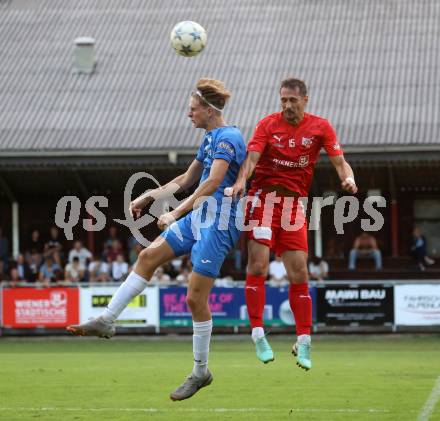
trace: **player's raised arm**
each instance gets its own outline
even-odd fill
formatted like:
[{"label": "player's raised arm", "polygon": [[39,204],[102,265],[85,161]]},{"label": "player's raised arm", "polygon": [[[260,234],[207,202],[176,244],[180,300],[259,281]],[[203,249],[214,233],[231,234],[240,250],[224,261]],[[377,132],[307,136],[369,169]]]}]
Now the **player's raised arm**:
[{"label": "player's raised arm", "polygon": [[203,170],[203,164],[195,158],[186,172],[178,176],[163,186],[147,191],[131,202],[130,206],[130,210],[133,215],[139,216],[141,211],[149,203],[154,200],[164,199],[176,193],[180,192],[189,188],[199,181]]},{"label": "player's raised arm", "polygon": [[341,187],[346,191],[353,194],[357,193],[358,189],[355,182],[353,170],[349,164],[345,159],[343,155],[338,155],[336,156],[328,156],[331,162],[335,168],[341,181]]},{"label": "player's raised arm", "polygon": [[230,163],[223,159],[214,159],[209,175],[198,187],[191,196],[190,196],[185,200],[176,208],[174,210],[163,215],[159,218],[158,225],[160,229],[166,229],[164,228],[190,211],[195,207],[198,207],[203,200],[205,198],[212,195],[219,187],[225,176]]}]

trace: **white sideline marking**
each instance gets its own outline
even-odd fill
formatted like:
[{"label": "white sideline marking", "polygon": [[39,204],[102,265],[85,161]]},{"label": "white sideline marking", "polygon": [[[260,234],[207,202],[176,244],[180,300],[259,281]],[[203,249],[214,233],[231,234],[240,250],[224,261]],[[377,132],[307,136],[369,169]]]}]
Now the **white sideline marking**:
[{"label": "white sideline marking", "polygon": [[425,403],[425,404],[418,416],[417,420],[420,421],[428,421],[440,397],[440,375],[437,379],[429,396]]},{"label": "white sideline marking", "polygon": [[286,408],[282,409],[260,408],[183,408],[170,409],[168,408],[98,408],[46,407],[41,407],[37,408],[33,407],[0,407],[0,411],[40,411],[44,412],[55,411],[64,411],[77,412],[81,411],[90,412],[104,412],[108,411],[152,413],[159,412],[169,413],[190,412],[206,413],[221,412],[255,413],[264,412],[298,412],[329,413],[388,413],[391,411],[384,409],[359,409],[347,408],[335,409],[313,408],[294,408],[290,409]]}]

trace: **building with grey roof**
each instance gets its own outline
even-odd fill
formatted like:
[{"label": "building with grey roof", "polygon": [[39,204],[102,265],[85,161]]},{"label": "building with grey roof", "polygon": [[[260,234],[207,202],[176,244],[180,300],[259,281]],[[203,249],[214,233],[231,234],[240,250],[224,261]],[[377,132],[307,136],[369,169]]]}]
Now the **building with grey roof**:
[{"label": "building with grey roof", "polygon": [[[73,2],[9,0],[0,4],[0,185],[2,204],[0,211],[3,221],[11,222],[9,201],[35,204],[35,197],[51,197],[51,207],[62,194],[120,194],[129,175],[139,169],[149,170],[160,179],[169,178],[170,172],[183,170],[191,160],[203,134],[193,129],[185,114],[189,95],[198,77],[209,76],[224,80],[234,95],[225,112],[228,122],[239,126],[248,139],[256,122],[268,113],[278,110],[278,85],[283,76],[294,75],[307,81],[310,92],[309,111],[327,117],[335,127],[348,159],[354,165],[358,182],[366,195],[368,189],[378,189],[392,201],[410,209],[415,200],[439,200],[440,126],[439,120],[440,4],[437,0],[320,0],[234,1],[190,0],[183,2],[164,0],[78,0]],[[197,21],[208,30],[208,45],[199,56],[192,58],[179,57],[170,47],[169,34],[174,24],[183,20]],[[76,73],[73,63],[74,38],[87,35],[95,39],[96,67],[91,74]],[[339,188],[337,177],[323,157],[313,189],[318,193]],[[382,241],[391,236],[394,242],[383,246],[392,254],[403,254],[409,238],[408,232],[398,236],[395,227],[404,222],[387,222]],[[417,218],[412,214],[404,224],[413,224]],[[406,238],[400,249],[398,238]]]}]

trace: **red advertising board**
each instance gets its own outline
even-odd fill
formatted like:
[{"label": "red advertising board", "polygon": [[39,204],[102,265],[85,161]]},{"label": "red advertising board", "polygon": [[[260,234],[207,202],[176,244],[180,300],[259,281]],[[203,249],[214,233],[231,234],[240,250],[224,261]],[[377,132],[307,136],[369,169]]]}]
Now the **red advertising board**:
[{"label": "red advertising board", "polygon": [[64,327],[70,324],[75,324],[79,322],[79,288],[59,288],[4,288],[2,292],[2,316],[3,326],[11,328]]}]

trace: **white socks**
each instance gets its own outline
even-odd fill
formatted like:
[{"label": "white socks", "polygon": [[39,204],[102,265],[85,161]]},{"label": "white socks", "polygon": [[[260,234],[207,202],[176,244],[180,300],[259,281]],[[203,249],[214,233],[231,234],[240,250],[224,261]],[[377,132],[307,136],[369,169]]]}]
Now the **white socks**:
[{"label": "white socks", "polygon": [[256,327],[252,329],[252,339],[254,343],[259,339],[265,336],[264,329],[263,327]]},{"label": "white socks", "polygon": [[133,298],[140,294],[144,290],[147,285],[147,281],[139,275],[132,271],[125,280],[119,287],[101,316],[106,322],[114,322],[117,318],[130,302]]},{"label": "white socks", "polygon": [[201,322],[193,322],[193,345],[194,365],[192,374],[196,377],[200,378],[205,376],[207,372],[207,368],[209,351],[209,347],[212,329],[212,319],[207,321]]},{"label": "white socks", "polygon": [[299,335],[297,338],[297,342],[301,344],[311,344],[311,336],[306,334],[302,334],[304,335]]}]

